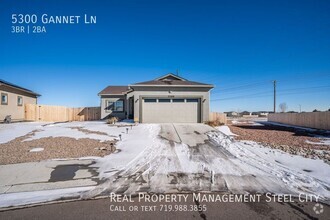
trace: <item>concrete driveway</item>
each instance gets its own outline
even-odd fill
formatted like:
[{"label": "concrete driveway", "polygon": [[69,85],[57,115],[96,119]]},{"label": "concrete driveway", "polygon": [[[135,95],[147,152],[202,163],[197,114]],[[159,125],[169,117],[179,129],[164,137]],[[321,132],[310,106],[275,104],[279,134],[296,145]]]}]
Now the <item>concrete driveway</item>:
[{"label": "concrete driveway", "polygon": [[[237,158],[229,153],[226,149],[210,141],[207,133],[215,130],[211,127],[204,124],[186,124],[177,123],[173,124],[161,124],[161,128],[159,136],[163,141],[158,145],[154,146],[150,146],[140,154],[130,163],[123,169],[117,172],[104,183],[100,185],[93,190],[82,197],[88,198],[99,195],[109,195],[110,192],[132,194],[139,192],[166,193],[172,193],[198,191],[219,192],[266,192],[267,190],[264,186],[270,185],[281,188],[270,178],[257,177],[241,167],[245,166],[237,163]],[[228,138],[225,134],[223,138]]]},{"label": "concrete driveway", "polygon": [[204,144],[208,139],[207,132],[213,131],[215,130],[211,127],[207,125],[203,124],[196,124],[190,123],[192,124],[182,123],[176,123],[174,124],[161,124],[161,129],[160,136],[165,139],[169,141],[171,143],[175,142],[178,143],[182,143],[192,147],[196,146],[200,144]]}]

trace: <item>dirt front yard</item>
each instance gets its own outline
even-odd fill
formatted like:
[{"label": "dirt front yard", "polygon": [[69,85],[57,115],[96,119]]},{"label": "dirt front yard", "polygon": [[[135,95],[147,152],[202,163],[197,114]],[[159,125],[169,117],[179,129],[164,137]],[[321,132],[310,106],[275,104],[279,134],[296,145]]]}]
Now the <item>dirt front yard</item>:
[{"label": "dirt front yard", "polygon": [[245,122],[240,124],[241,123],[229,124],[228,126],[233,133],[236,134],[235,139],[240,140],[245,140],[254,141],[270,147],[282,150],[286,152],[312,158],[319,157],[325,159],[330,160],[330,156],[329,153],[330,149],[330,145],[324,142],[322,142],[323,138],[329,139],[329,136],[322,136],[319,134],[313,133],[306,130],[297,129],[292,127],[286,127],[273,125],[263,124],[249,123]]},{"label": "dirt front yard", "polygon": [[[7,143],[0,144],[0,164],[10,164],[28,162],[33,162],[50,159],[63,158],[77,158],[91,156],[98,156],[102,157],[109,154],[115,150],[114,145],[115,141],[109,141],[101,142],[98,140],[87,138],[77,139],[66,137],[49,137],[28,141],[23,141],[31,136],[33,136],[35,132],[32,132],[26,135],[15,139]],[[40,151],[33,152],[33,149],[37,149],[41,148],[44,150]]]},{"label": "dirt front yard", "polygon": [[[29,162],[34,162],[51,159],[62,159],[88,157],[92,156],[103,157],[115,151],[115,145],[117,141],[118,134],[112,135],[101,131],[107,129],[109,126],[105,124],[91,124],[64,123],[57,125],[36,125],[15,123],[10,125],[1,125],[4,129],[0,130],[1,140],[11,135],[10,133],[16,134],[8,140],[0,141],[0,165]],[[31,126],[30,130],[23,135],[19,132],[27,126]],[[91,128],[84,127],[85,124],[91,126]],[[97,129],[99,125],[101,128]]]}]

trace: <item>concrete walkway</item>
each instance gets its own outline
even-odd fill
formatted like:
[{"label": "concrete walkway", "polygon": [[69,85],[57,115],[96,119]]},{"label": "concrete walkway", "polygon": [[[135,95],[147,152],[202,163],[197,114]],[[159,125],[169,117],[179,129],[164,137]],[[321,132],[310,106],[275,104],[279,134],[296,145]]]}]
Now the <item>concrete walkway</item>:
[{"label": "concrete walkway", "polygon": [[34,191],[48,190],[68,188],[97,185],[98,181],[96,169],[89,166],[94,163],[93,160],[51,160],[47,161],[4,165],[0,165],[0,194],[8,193]]}]

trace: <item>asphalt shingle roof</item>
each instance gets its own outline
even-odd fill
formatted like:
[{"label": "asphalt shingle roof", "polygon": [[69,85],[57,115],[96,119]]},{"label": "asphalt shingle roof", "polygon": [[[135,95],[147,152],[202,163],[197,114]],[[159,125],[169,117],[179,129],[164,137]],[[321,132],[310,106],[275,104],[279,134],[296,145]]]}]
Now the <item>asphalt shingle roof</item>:
[{"label": "asphalt shingle roof", "polygon": [[107,87],[100,92],[99,91],[99,95],[110,94],[122,95],[123,94],[129,90],[128,86],[109,86]]},{"label": "asphalt shingle roof", "polygon": [[[175,75],[171,73],[156,79],[149,81],[141,82],[129,85],[133,87],[136,86],[144,86],[142,85],[151,86],[204,86],[208,87],[213,88],[213,85],[197,82],[193,81],[189,81],[181,77]],[[108,86],[98,94],[100,95],[104,95],[108,94],[119,95],[123,94],[128,91],[129,91],[129,87],[127,86]]]},{"label": "asphalt shingle roof", "polygon": [[191,81],[172,80],[171,80],[153,80],[149,81],[143,82],[132,84],[132,86],[137,85],[181,85],[179,86],[184,85],[201,85],[206,86],[210,84],[207,84]]}]

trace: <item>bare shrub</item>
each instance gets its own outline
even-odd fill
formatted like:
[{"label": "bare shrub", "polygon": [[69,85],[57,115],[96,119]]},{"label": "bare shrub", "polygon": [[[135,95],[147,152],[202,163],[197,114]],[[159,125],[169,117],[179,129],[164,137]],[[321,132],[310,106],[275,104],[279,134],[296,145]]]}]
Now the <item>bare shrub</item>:
[{"label": "bare shrub", "polygon": [[111,117],[105,122],[108,124],[114,124],[120,120],[116,117]]},{"label": "bare shrub", "polygon": [[212,127],[216,127],[219,126],[224,125],[224,123],[219,121],[220,120],[212,120],[214,121],[209,121],[205,122],[206,124]]}]

